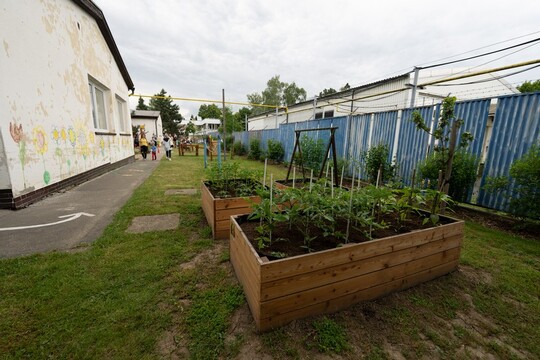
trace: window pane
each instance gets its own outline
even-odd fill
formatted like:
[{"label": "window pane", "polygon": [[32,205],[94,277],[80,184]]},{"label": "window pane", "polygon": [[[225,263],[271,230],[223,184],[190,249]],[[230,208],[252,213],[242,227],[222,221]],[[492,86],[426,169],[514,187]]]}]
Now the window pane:
[{"label": "window pane", "polygon": [[98,121],[97,123],[95,100],[94,95],[93,88],[92,84],[89,83],[89,89],[91,104],[91,108],[93,123],[95,128],[99,127],[98,126]]},{"label": "window pane", "polygon": [[96,104],[97,106],[98,128],[103,129],[107,129],[106,121],[106,117],[104,96],[103,92],[99,89],[94,87],[95,91]]},{"label": "window pane", "polygon": [[119,100],[117,100],[117,111],[118,115],[119,127],[121,132],[125,132],[126,130],[126,125],[124,119],[124,111],[123,102]]}]

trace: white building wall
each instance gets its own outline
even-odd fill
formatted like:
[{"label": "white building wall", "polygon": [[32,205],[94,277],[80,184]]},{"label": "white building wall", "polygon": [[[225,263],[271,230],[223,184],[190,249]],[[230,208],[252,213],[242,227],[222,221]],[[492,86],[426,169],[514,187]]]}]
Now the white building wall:
[{"label": "white building wall", "polygon": [[[0,124],[5,160],[9,169],[11,189],[14,197],[30,192],[102,165],[119,161],[133,155],[133,150],[127,86],[95,20],[70,0],[18,0],[2,2],[0,9],[0,32],[2,36],[0,47]],[[105,87],[107,131],[98,133],[94,130],[88,84],[89,76]],[[125,101],[122,112],[125,123],[124,132],[120,128],[116,99]],[[0,185],[5,186],[5,178],[0,176]]]},{"label": "white building wall", "polygon": [[[331,98],[323,98],[301,103],[293,106],[288,109],[288,117],[284,110],[279,110],[277,118],[275,112],[269,112],[259,116],[249,119],[249,130],[256,130],[277,128],[279,124],[299,122],[314,119],[317,113],[330,111],[334,111],[334,117],[360,114],[396,110],[408,106],[410,91],[405,85],[410,82],[408,77],[401,77],[386,81],[369,88],[357,89],[354,93],[354,101],[351,106],[352,92],[345,93],[341,97]],[[403,89],[405,90],[397,92],[391,92]]]}]

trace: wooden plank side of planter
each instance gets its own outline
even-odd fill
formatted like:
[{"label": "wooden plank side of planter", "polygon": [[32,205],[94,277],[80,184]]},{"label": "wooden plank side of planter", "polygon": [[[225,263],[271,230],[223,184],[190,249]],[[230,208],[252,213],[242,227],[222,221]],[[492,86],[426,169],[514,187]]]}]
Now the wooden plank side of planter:
[{"label": "wooden plank side of planter", "polygon": [[232,219],[230,233],[230,259],[238,279],[242,285],[252,314],[258,324],[260,320],[260,266],[262,262],[250,244],[244,240],[245,235],[234,219]]},{"label": "wooden plank side of planter", "polygon": [[248,214],[251,212],[253,202],[257,203],[261,201],[259,196],[253,196],[248,198],[235,198],[215,199],[213,205],[215,209],[214,212],[214,224],[215,230],[214,235],[214,239],[228,239],[230,228],[230,216]]},{"label": "wooden plank side of planter", "polygon": [[214,237],[215,239],[215,217],[214,200],[215,200],[213,196],[203,181],[201,184],[201,205],[206,218],[209,225],[211,226]]},{"label": "wooden plank side of planter", "polygon": [[[261,300],[265,301],[276,298],[285,296],[306,290],[334,283],[373,272],[378,271],[438,253],[451,249],[460,247],[462,242],[462,235],[455,235],[453,237],[442,239],[390,253],[375,256],[371,258],[354,261],[345,264],[317,269],[316,271],[308,272],[265,283],[261,290]],[[350,246],[357,246],[356,243]]]},{"label": "wooden plank side of planter", "polygon": [[381,270],[335,282],[322,286],[313,288],[278,298],[261,302],[261,318],[273,317],[295,311],[302,308],[307,307],[315,303],[327,302],[347,295],[351,293],[367,289],[391,282],[397,279],[408,277],[437,266],[442,263],[452,262],[459,259],[460,248],[454,248],[425,257],[413,260],[394,266],[381,269]]},{"label": "wooden plank side of planter", "polygon": [[377,239],[359,244],[307,254],[275,261],[264,264],[261,273],[261,280],[263,283],[270,282],[322,268],[337,266],[379,255],[390,253],[404,249],[417,246],[441,239],[458,235],[463,233],[464,221],[456,221],[458,222],[438,226],[434,228],[420,230],[381,239]]},{"label": "wooden plank side of planter", "polygon": [[415,274],[373,287],[348,294],[342,297],[323,302],[315,303],[309,306],[290,312],[276,316],[261,318],[257,325],[259,331],[265,331],[288,323],[293,320],[302,318],[316,314],[331,313],[344,309],[359,302],[372,300],[397,291],[406,289],[413,286],[436,278],[447,274],[457,268],[459,260],[453,260]]}]

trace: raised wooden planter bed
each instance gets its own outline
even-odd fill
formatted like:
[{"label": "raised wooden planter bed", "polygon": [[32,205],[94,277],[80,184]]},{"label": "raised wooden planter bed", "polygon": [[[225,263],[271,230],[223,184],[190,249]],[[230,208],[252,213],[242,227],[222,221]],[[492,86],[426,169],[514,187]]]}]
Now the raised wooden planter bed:
[{"label": "raised wooden planter bed", "polygon": [[252,202],[260,202],[260,196],[253,196],[245,198],[241,197],[225,198],[215,198],[210,191],[204,180],[201,185],[201,195],[202,207],[209,225],[211,226],[214,239],[227,239],[230,231],[230,215],[240,215],[250,213],[252,208]]},{"label": "raised wooden planter bed", "polygon": [[457,269],[463,236],[464,221],[460,221],[390,237],[354,244],[349,244],[343,247],[272,261],[258,255],[239,225],[244,219],[236,216],[231,219],[230,234],[230,258],[237,277],[242,285],[258,330],[263,331],[283,325],[295,319],[341,310],[361,301],[370,300],[422,283],[446,274]]}]

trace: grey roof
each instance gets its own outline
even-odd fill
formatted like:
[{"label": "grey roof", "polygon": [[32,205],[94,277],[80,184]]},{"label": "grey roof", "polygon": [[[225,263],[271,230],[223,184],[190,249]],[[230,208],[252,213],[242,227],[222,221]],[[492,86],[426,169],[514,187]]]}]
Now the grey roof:
[{"label": "grey roof", "polygon": [[131,114],[131,118],[155,118],[157,119],[160,115],[160,111],[146,110],[133,110]]},{"label": "grey roof", "polygon": [[72,0],[91,16],[95,19],[102,34],[116,62],[125,82],[126,82],[128,89],[134,91],[134,85],[123,60],[117,47],[109,27],[105,19],[105,17],[101,9],[90,0]]}]

